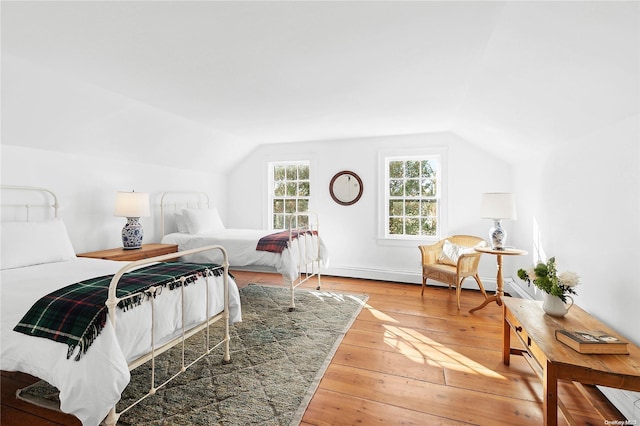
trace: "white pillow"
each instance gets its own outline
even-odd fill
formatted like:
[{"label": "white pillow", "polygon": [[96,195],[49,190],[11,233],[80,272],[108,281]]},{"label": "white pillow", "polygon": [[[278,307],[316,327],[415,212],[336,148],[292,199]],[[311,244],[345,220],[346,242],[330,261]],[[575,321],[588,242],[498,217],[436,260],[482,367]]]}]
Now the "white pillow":
[{"label": "white pillow", "polygon": [[47,263],[65,261],[76,257],[64,223],[60,220],[51,220],[36,222],[3,222],[1,229],[1,269],[7,269]]},{"label": "white pillow", "polygon": [[189,233],[186,220],[185,216],[181,213],[175,213],[175,221],[177,232],[182,233]]},{"label": "white pillow", "polygon": [[182,212],[184,216],[189,234],[205,234],[214,233],[225,229],[225,227],[216,208],[210,209],[183,209]]},{"label": "white pillow", "polygon": [[452,243],[448,240],[445,240],[443,244],[442,252],[438,261],[440,263],[456,266],[459,258],[462,254],[466,254],[473,253],[475,250],[469,247],[461,246]]}]

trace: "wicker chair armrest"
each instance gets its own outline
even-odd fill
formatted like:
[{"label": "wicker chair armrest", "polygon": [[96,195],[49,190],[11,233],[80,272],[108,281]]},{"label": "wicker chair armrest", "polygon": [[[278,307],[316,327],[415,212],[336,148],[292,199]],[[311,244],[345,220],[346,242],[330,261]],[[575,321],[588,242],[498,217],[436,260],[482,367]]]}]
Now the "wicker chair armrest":
[{"label": "wicker chair armrest", "polygon": [[430,245],[422,245],[418,246],[421,252],[422,258],[422,265],[427,265],[436,263],[440,256],[442,249],[442,243],[437,243]]},{"label": "wicker chair armrest", "polygon": [[461,274],[465,275],[472,274],[472,275],[476,273],[482,253],[478,252],[473,253],[466,253],[461,255],[458,260],[457,265],[457,271],[459,275]]}]

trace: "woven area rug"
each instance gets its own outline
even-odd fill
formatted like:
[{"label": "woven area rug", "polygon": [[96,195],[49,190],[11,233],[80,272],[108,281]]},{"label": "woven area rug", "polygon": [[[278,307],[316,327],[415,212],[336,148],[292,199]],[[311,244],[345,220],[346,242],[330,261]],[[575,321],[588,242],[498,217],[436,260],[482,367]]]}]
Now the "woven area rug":
[{"label": "woven area rug", "polygon": [[[220,347],[152,396],[122,415],[118,424],[131,425],[299,425],[304,412],[340,342],[367,300],[367,295],[351,295],[320,291],[296,290],[296,310],[288,312],[289,290],[284,288],[250,285],[240,290],[243,321],[230,327],[231,339],[231,364],[221,364],[223,352]],[[123,394],[121,402],[128,403],[147,392],[149,385],[149,368],[144,365],[132,371],[132,380]],[[156,360],[156,385],[176,371],[179,352],[174,348]],[[22,391],[31,399],[56,400],[57,390],[42,381]],[[186,352],[187,359],[195,359],[197,351],[201,350],[203,339],[196,335],[190,339]],[[212,329],[213,337],[222,336],[220,325],[213,324]]]}]

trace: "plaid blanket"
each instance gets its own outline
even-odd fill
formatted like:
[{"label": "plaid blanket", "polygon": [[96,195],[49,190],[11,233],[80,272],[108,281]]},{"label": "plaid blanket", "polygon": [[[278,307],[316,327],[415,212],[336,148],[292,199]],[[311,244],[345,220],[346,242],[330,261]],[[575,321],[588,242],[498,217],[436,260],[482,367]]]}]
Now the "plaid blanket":
[{"label": "plaid blanket", "polygon": [[[261,251],[267,251],[277,253],[281,253],[288,247],[289,241],[290,231],[283,231],[268,235],[261,238],[258,242],[256,250]],[[291,238],[298,238],[302,235],[309,234],[316,235],[317,231],[306,230],[308,231],[291,231]]]},{"label": "plaid blanket", "polygon": [[[71,357],[76,348],[80,349],[74,360],[79,360],[100,333],[106,324],[108,311],[105,304],[108,297],[108,291],[113,275],[105,275],[76,283],[55,291],[37,301],[13,330],[29,335],[47,338],[68,345],[67,360]],[[118,307],[124,310],[140,305],[144,297],[153,296],[145,292],[152,286],[163,286],[172,290],[181,286],[180,276],[186,278],[185,285],[192,283],[200,276],[222,275],[223,271],[218,265],[175,262],[166,262],[148,266],[126,273],[121,277],[116,291],[118,298],[140,293],[136,296],[119,302]]]}]

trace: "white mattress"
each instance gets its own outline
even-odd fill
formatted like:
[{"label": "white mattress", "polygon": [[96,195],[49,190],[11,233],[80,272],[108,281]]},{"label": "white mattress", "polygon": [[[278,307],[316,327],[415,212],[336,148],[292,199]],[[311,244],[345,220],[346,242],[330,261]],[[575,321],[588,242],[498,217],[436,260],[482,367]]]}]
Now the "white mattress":
[{"label": "white mattress", "polygon": [[[12,330],[15,325],[29,309],[37,299],[59,288],[89,278],[114,273],[127,263],[85,258],[78,258],[73,260],[1,271],[1,369],[8,371],[22,371],[40,378],[59,388],[62,411],[76,415],[84,425],[98,425],[117,401],[130,379],[128,363],[147,351],[150,346],[149,328],[150,316],[150,302],[146,301],[141,306],[125,311],[118,310],[116,325],[117,333],[109,321],[98,337],[79,361],[67,357],[67,345],[44,338],[32,337]],[[186,320],[188,326],[204,318],[204,285],[191,285],[184,288],[188,307],[185,312],[193,313]],[[175,326],[181,322],[179,312],[173,308],[156,321],[158,335],[166,336],[158,344],[168,340],[170,335],[176,335]],[[230,316],[231,323],[241,321],[240,301],[237,287],[231,278],[229,282]],[[211,315],[223,310],[223,285],[210,285],[210,299],[215,302],[210,310]],[[154,301],[159,305],[169,305],[180,296],[180,290],[164,291]],[[222,281],[222,277],[211,277],[217,280]]]},{"label": "white mattress", "polygon": [[[277,231],[267,230],[239,229],[225,229],[214,234],[202,235],[194,235],[182,233],[171,233],[163,237],[162,243],[171,244],[178,244],[180,251],[216,244],[223,246],[228,254],[229,262],[232,267],[255,266],[264,266],[273,268],[278,272],[288,281],[294,281],[299,273],[300,258],[307,263],[317,258],[317,244],[320,244],[320,259],[326,266],[327,260],[327,251],[321,239],[316,235],[308,235],[294,240],[292,246],[286,249],[281,253],[255,250],[259,239]],[[222,260],[219,253],[215,251],[209,251],[189,256],[184,256],[183,260],[191,262],[209,262],[220,263]]]}]

